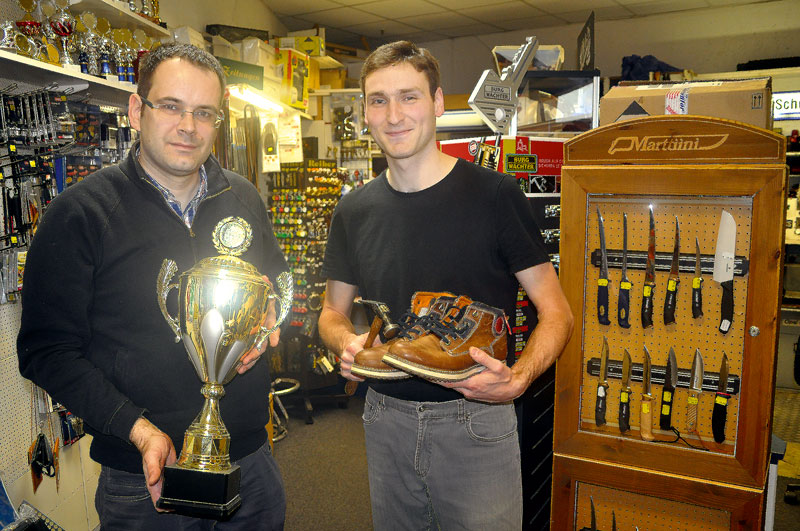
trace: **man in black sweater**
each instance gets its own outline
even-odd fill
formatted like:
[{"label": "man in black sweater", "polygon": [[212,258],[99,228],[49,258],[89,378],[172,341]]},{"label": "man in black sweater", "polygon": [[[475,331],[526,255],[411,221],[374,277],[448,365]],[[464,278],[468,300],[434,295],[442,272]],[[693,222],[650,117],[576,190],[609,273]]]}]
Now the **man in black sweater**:
[{"label": "man in black sweater", "polygon": [[[255,364],[261,352],[250,350],[220,403],[222,417],[231,435],[230,458],[241,466],[241,507],[228,522],[207,521],[157,511],[154,506],[161,492],[163,466],[173,463],[185,430],[202,407],[201,383],[182,344],[174,342],[174,336],[159,310],[156,280],[163,259],[173,259],[182,273],[203,258],[219,254],[212,244],[212,232],[219,221],[232,215],[243,219],[253,228],[252,244],[241,257],[271,279],[288,269],[272,230],[265,206],[254,187],[242,177],[223,169],[210,153],[220,119],[226,79],[217,59],[190,45],[168,44],[146,55],[141,62],[138,92],[129,99],[129,117],[140,138],[121,165],[104,168],[64,192],[52,202],[32,242],[26,265],[22,323],[18,339],[19,371],[84,420],[92,437],[91,457],[102,465],[95,502],[103,529],[225,529],[283,529],[285,496],[278,468],[271,455],[267,439],[269,373],[267,363]],[[169,299],[170,314],[177,315],[177,302]],[[278,341],[277,331],[269,338],[273,347]]]}]

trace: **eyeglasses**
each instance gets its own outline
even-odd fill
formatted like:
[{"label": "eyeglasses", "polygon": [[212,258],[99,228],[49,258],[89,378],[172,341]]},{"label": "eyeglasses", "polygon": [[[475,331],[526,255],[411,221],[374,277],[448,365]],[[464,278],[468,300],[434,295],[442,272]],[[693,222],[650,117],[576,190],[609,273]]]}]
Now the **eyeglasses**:
[{"label": "eyeglasses", "polygon": [[185,109],[178,105],[172,103],[154,104],[145,97],[140,96],[140,99],[150,108],[161,111],[164,114],[171,117],[177,117],[182,118],[185,112],[193,116],[194,120],[201,124],[215,127],[219,127],[224,118],[223,112],[219,110],[216,114],[208,109],[199,109],[192,111]]}]

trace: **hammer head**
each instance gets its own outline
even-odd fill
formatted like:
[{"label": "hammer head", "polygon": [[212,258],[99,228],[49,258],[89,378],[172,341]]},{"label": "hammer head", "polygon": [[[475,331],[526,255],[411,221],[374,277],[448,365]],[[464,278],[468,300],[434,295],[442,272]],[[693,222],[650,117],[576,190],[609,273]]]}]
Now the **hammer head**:
[{"label": "hammer head", "polygon": [[359,299],[357,302],[371,309],[376,316],[380,318],[383,324],[382,328],[382,332],[385,339],[391,339],[396,336],[400,330],[400,326],[392,322],[389,314],[390,310],[386,304],[378,301]]}]

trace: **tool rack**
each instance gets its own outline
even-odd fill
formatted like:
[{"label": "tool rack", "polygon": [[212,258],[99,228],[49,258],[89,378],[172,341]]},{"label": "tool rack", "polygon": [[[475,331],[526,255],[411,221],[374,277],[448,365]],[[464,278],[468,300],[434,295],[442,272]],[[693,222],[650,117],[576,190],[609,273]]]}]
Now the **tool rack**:
[{"label": "tool rack", "polygon": [[[574,332],[556,367],[552,529],[578,529],[590,527],[590,496],[594,503],[598,529],[611,529],[613,513],[618,529],[674,527],[684,529],[759,529],[763,523],[764,491],[769,457],[783,241],[783,207],[786,193],[785,140],[781,135],[736,122],[697,116],[658,116],[631,120],[594,129],[565,143],[562,175],[561,248],[560,280],[577,320]],[[712,277],[721,212],[730,212],[736,223],[732,324],[726,334],[719,331],[722,287]],[[640,318],[649,238],[649,210],[652,206],[655,222],[655,280],[652,327],[644,328]],[[723,352],[728,362],[727,417],[723,442],[715,442],[711,421]],[[676,216],[680,229],[680,262],[675,323],[665,325],[664,304],[674,243]],[[665,368],[670,347],[675,351],[679,376],[673,396],[671,431],[659,429]],[[704,361],[704,377],[699,398],[696,430],[689,432],[686,427],[689,375],[696,348]],[[628,278],[631,282],[629,328],[620,327],[617,316],[623,242],[623,214],[627,214]],[[640,428],[644,347],[651,355],[652,441],[644,440]],[[600,277],[600,246],[598,210],[603,217],[608,266],[608,325],[601,324],[598,315],[598,281]],[[632,363],[629,430],[623,432],[618,424],[623,350],[628,349]],[[595,415],[603,338],[609,345],[605,424],[597,425]],[[701,256],[703,315],[695,319],[691,312],[696,237]]]}]

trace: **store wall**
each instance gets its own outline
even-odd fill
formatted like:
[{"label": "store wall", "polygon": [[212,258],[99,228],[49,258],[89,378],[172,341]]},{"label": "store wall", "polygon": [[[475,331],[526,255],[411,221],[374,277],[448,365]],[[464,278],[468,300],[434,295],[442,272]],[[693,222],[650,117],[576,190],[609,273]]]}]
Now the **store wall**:
[{"label": "store wall", "polygon": [[[699,10],[613,21],[597,21],[595,26],[596,36],[596,55],[595,64],[603,76],[618,76],[621,71],[621,61],[624,56],[635,54],[642,56],[650,54],[669,64],[682,69],[691,69],[699,73],[733,71],[738,63],[756,59],[800,56],[800,0],[781,0],[756,4]],[[446,94],[470,93],[482,71],[492,65],[491,48],[497,45],[521,44],[527,35],[535,35],[541,44],[559,44],[565,47],[565,69],[576,68],[576,41],[583,23],[565,26],[499,33],[475,37],[466,37],[421,43],[439,59],[442,70],[443,89]]]},{"label": "store wall", "polygon": [[220,24],[269,31],[270,35],[285,35],[287,31],[285,27],[261,0],[231,0],[224,2],[217,0],[170,0],[160,2],[161,17],[171,27],[190,26],[199,31],[204,31],[207,24]]}]

